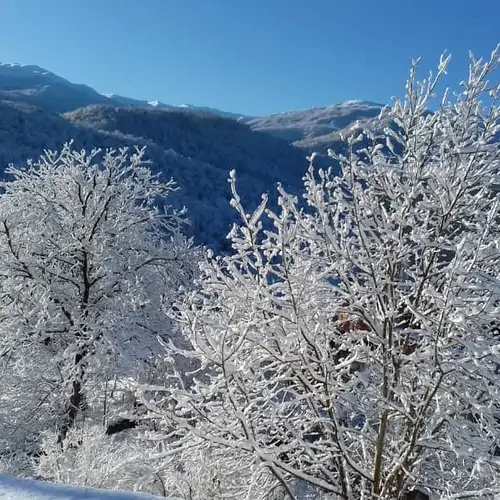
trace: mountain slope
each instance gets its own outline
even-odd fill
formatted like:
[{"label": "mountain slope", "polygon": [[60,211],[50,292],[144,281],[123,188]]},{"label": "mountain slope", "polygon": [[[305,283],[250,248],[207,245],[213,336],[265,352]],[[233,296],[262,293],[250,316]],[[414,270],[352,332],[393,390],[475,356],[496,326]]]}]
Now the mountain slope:
[{"label": "mountain slope", "polygon": [[91,104],[112,104],[113,101],[85,85],[75,84],[38,66],[0,63],[0,99],[14,101],[18,101],[33,104],[45,110],[56,112],[63,112]]},{"label": "mountain slope", "polygon": [[329,106],[297,111],[290,111],[265,117],[251,119],[245,122],[254,130],[264,131],[293,143],[323,137],[342,130],[359,120],[375,119],[380,113],[383,105],[364,101],[346,101],[346,102]]},{"label": "mountain slope", "polygon": [[[99,148],[147,146],[147,157],[152,160],[152,168],[161,173],[163,179],[173,178],[181,188],[168,201],[178,207],[186,205],[191,224],[186,230],[198,243],[205,244],[218,251],[228,248],[225,236],[236,217],[235,211],[229,205],[230,194],[227,180],[230,169],[236,168],[241,197],[249,210],[258,205],[262,191],[275,195],[275,184],[281,181],[286,188],[294,192],[300,189],[302,177],[307,168],[306,155],[303,151],[265,133],[253,131],[243,124],[209,114],[186,112],[172,112],[150,109],[91,106],[62,115],[44,111],[32,105],[15,101],[0,101],[0,173],[9,162],[23,162],[30,157],[36,157],[46,148],[59,149],[64,142],[73,139],[75,147],[88,149]],[[275,206],[276,201],[273,197],[271,204]]]},{"label": "mountain slope", "polygon": [[223,169],[227,174],[228,168],[233,168],[259,176],[264,182],[281,180],[286,183],[295,182],[298,173],[297,164],[304,165],[304,154],[297,149],[289,146],[283,141],[265,133],[253,131],[247,126],[229,119],[218,117],[212,114],[188,111],[166,112],[154,109],[116,108],[101,106],[90,106],[63,115],[73,124],[110,133],[117,131],[128,136],[146,139],[166,150],[173,150],[184,157],[198,159]]},{"label": "mountain slope", "polygon": [[248,126],[231,120],[204,113],[182,112],[168,112],[152,109],[124,108],[114,108],[99,106],[91,106],[63,115],[75,126],[97,132],[118,142],[124,139],[131,143],[148,145],[148,154],[160,167],[165,176],[172,176],[182,189],[178,194],[179,200],[187,206],[192,221],[191,234],[197,236],[198,241],[210,244],[213,248],[224,249],[226,244],[225,236],[232,222],[236,220],[236,214],[229,204],[230,194],[227,180],[230,169],[236,169],[240,194],[249,210],[257,205],[263,192],[275,193],[278,181],[294,192],[299,190],[308,164],[303,151],[265,133],[252,131]]}]

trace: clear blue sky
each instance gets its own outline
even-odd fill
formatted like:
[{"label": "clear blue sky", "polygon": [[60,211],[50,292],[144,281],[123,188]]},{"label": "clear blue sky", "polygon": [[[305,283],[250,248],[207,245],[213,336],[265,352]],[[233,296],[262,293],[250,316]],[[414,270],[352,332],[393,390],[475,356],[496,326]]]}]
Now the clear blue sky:
[{"label": "clear blue sky", "polygon": [[457,81],[465,76],[468,49],[485,56],[500,40],[500,0],[117,0],[0,0],[0,61],[39,65],[77,83],[86,83],[102,93],[115,93],[142,99],[157,99],[174,104],[191,103],[254,115],[325,105],[349,99],[362,99],[385,103],[394,95],[401,94],[411,58],[423,55],[425,70],[433,67],[443,49],[448,49],[454,57],[450,78]]}]

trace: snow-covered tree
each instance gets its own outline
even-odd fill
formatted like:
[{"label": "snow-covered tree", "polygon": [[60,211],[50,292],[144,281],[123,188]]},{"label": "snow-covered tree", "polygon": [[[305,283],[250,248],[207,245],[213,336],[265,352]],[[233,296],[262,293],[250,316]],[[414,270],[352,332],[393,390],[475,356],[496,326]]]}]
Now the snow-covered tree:
[{"label": "snow-covered tree", "polygon": [[31,421],[36,414],[51,418],[50,424],[57,425],[60,440],[64,439],[91,395],[89,390],[102,384],[112,369],[115,375],[127,376],[139,361],[146,362],[158,351],[157,336],[171,336],[167,317],[162,311],[172,301],[180,286],[188,284],[195,266],[195,253],[180,232],[184,216],[169,209],[164,200],[175,187],[172,181],[165,183],[151,172],[144,158],[144,149],[129,153],[126,149],[90,152],[73,150],[71,144],[66,144],[60,152],[48,151],[38,160],[23,168],[12,167],[7,171],[13,178],[2,184],[3,192],[0,198],[0,288],[1,314],[0,359],[9,394],[0,388],[1,414],[9,425],[4,427],[5,439],[11,439],[21,425],[36,429]]},{"label": "snow-covered tree", "polygon": [[[154,453],[150,451],[145,461],[155,466],[169,496],[177,500],[209,500],[232,499],[252,500],[264,498],[268,500],[281,499],[280,492],[280,485],[265,467],[256,467],[252,456],[246,453],[242,453],[236,448],[230,448],[215,445],[203,438],[191,434],[185,436],[180,447],[180,441],[176,442],[176,452],[172,454],[169,444],[164,445]],[[149,446],[156,443],[153,439],[147,442]]]},{"label": "snow-covered tree", "polygon": [[[498,75],[500,51],[496,49],[488,60],[471,59],[469,76],[456,93],[447,92],[435,103],[436,88],[445,73],[450,58],[441,58],[437,75],[418,83],[414,63],[404,97],[384,112],[380,123],[391,123],[381,131],[353,129],[345,156],[331,155],[341,174],[310,168],[305,177],[305,204],[279,187],[280,209],[276,214],[266,209],[266,198],[254,213],[247,214],[237,193],[234,173],[230,179],[234,206],[243,220],[229,235],[234,252],[226,257],[209,257],[203,264],[199,290],[189,293],[174,311],[193,347],[184,353],[200,363],[194,383],[157,389],[156,402],[149,396],[143,399],[171,435],[168,453],[183,452],[182,433],[231,451],[226,466],[240,453],[250,458],[249,475],[259,468],[267,469],[294,499],[297,484],[307,484],[330,498],[350,500],[409,498],[411,490],[422,487],[440,498],[488,498],[500,492],[500,378],[498,319],[500,308],[500,216],[498,192],[500,188],[500,116]],[[274,224],[271,230],[263,229],[266,216]]]},{"label": "snow-covered tree", "polygon": [[53,482],[114,490],[125,490],[140,491],[165,496],[166,492],[162,479],[155,467],[156,462],[145,460],[148,451],[143,441],[131,436],[124,440],[122,435],[107,435],[104,428],[99,425],[86,425],[72,428],[63,443],[58,443],[58,436],[56,432],[47,431],[42,434],[41,454],[35,466],[35,471],[38,477]]}]

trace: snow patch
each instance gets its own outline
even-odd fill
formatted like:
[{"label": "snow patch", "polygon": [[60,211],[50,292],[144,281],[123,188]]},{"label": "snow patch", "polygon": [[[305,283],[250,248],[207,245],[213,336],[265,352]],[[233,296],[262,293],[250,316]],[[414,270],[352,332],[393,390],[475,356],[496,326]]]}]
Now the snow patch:
[{"label": "snow patch", "polygon": [[0,500],[98,500],[102,499],[113,500],[152,500],[161,498],[153,495],[128,492],[114,491],[63,485],[33,480],[23,479],[5,476],[0,476]]}]

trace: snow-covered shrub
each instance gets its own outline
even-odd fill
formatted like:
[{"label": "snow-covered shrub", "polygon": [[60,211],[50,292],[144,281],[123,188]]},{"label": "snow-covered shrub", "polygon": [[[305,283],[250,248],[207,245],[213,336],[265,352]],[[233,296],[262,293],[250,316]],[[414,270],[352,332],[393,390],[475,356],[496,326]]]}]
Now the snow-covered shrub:
[{"label": "snow-covered shrub", "polygon": [[265,467],[259,467],[252,458],[236,449],[228,449],[194,436],[187,436],[182,441],[182,449],[173,454],[167,445],[162,452],[157,448],[155,453],[151,455],[161,467],[161,476],[170,497],[181,500],[217,500],[221,499],[258,500],[280,500],[284,498],[281,486]]},{"label": "snow-covered shrub", "polygon": [[143,442],[138,443],[135,434],[126,433],[110,436],[106,434],[104,427],[96,425],[71,428],[63,444],[59,443],[57,433],[51,432],[44,432],[41,447],[42,452],[35,466],[35,471],[42,479],[60,483],[107,489],[140,491],[160,495],[165,495],[164,487],[154,461],[147,461],[148,451]]}]

